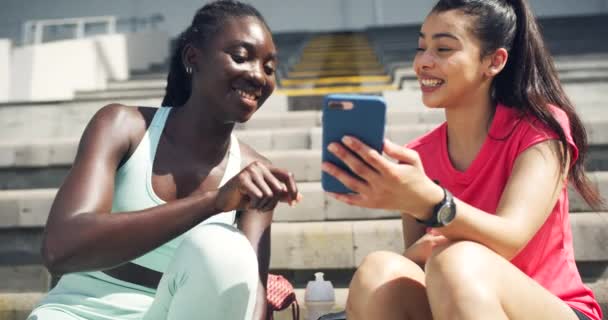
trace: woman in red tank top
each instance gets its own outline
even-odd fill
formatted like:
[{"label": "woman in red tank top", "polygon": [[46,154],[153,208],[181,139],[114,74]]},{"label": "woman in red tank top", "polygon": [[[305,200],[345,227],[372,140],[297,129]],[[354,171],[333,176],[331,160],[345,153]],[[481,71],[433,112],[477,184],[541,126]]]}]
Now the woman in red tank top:
[{"label": "woman in red tank top", "polygon": [[424,104],[429,108],[444,108],[447,122],[404,147],[385,141],[384,153],[399,162],[391,162],[353,137],[345,137],[342,142],[329,145],[328,149],[342,159],[359,178],[353,177],[329,163],[323,163],[323,170],[334,176],[356,193],[352,194],[331,194],[337,199],[352,205],[402,211],[406,249],[403,255],[387,252],[376,252],[365,258],[351,282],[346,311],[349,319],[601,319],[602,314],[592,292],[582,282],[574,261],[568,209],[567,182],[571,183],[592,207],[600,208],[602,200],[585,175],[583,165],[587,143],[584,127],[561,86],[551,58],[545,48],[538,26],[526,0],[439,0],[421,27],[414,67],[419,80]]}]

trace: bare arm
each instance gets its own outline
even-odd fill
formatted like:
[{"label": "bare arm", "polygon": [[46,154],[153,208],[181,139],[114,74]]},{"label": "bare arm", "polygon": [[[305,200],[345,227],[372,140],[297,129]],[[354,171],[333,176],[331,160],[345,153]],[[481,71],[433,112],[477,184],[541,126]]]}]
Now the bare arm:
[{"label": "bare arm", "polygon": [[259,284],[256,299],[256,310],[254,315],[254,319],[267,319],[267,311],[266,288],[270,258],[270,249],[272,212],[260,212],[250,210],[243,213],[239,220],[239,227],[251,243],[258,259]]},{"label": "bare arm", "polygon": [[457,240],[462,239],[476,241],[489,247],[507,259],[513,258],[532,238],[541,227],[550,214],[565,183],[565,176],[560,175],[560,167],[557,155],[562,152],[559,142],[555,140],[550,140],[538,144],[524,151],[516,160],[510,178],[503,192],[495,215],[489,214],[456,199],[457,215],[453,222],[439,231],[448,238]]},{"label": "bare arm", "polygon": [[425,231],[424,226],[419,223],[415,221],[415,219],[410,216],[406,214],[401,214],[404,240],[404,247],[406,250],[411,247],[414,243],[424,235]]},{"label": "bare arm", "polygon": [[[558,155],[562,150],[558,140],[550,140],[534,145],[519,155],[515,162],[508,182],[504,190],[495,215],[477,209],[461,201],[456,200],[457,215],[453,222],[445,227],[434,230],[451,240],[472,240],[485,245],[507,259],[511,259],[529,242],[549,216],[564,185],[565,176],[561,175]],[[344,171],[329,163],[324,163],[324,169],[358,194],[352,195],[333,194],[335,198],[352,205],[401,211],[412,217],[424,220],[430,217],[432,209],[443,197],[443,190],[426,176],[417,153],[413,150],[398,146],[389,141],[385,142],[384,151],[391,157],[401,162],[397,164],[385,159],[377,152],[352,137],[352,143],[347,143],[349,150],[337,144],[334,153],[350,167],[358,176],[363,177],[362,181],[354,178]],[[352,152],[358,154],[366,163],[354,156]]]},{"label": "bare arm", "polygon": [[130,260],[147,252],[177,236],[207,218],[220,212],[214,207],[216,192],[211,192],[183,199],[164,205],[127,214],[110,214],[112,203],[115,173],[120,162],[131,146],[134,126],[143,124],[135,109],[117,105],[110,105],[101,109],[90,122],[82,136],[75,161],[71,170],[58,192],[50,212],[43,242],[42,255],[47,267],[54,273],[61,273],[109,268]]},{"label": "bare arm", "polygon": [[[265,211],[257,210],[251,210],[243,211],[238,221],[238,226],[251,243],[258,259],[259,282],[257,295],[255,312],[253,316],[254,319],[268,319],[270,315],[267,306],[266,292],[270,257],[271,231],[271,226],[274,209],[276,202],[268,204],[269,210]],[[299,196],[294,177],[291,173],[284,171],[280,172],[274,171],[275,176],[279,178],[279,182],[284,185],[286,189],[287,197],[299,201]],[[247,147],[246,149],[249,156],[271,167],[271,162]]]}]

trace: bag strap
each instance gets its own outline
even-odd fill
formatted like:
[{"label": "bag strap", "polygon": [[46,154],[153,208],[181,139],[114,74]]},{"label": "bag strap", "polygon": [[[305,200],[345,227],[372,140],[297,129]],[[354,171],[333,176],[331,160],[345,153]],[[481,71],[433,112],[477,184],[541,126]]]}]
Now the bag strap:
[{"label": "bag strap", "polygon": [[[297,300],[294,300],[291,305],[292,309],[292,319],[295,320],[299,320],[300,318],[300,308],[298,303]],[[274,320],[274,312],[270,307],[269,310],[270,314],[269,318],[270,320]]]},{"label": "bag strap", "polygon": [[293,320],[299,320],[300,318],[300,311],[298,302],[294,298],[294,302],[292,304],[292,316]]}]

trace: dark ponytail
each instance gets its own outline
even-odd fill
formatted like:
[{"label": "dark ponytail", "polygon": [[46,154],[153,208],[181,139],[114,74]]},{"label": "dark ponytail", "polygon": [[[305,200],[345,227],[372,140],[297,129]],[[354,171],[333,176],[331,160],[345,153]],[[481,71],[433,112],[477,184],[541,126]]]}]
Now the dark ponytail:
[{"label": "dark ponytail", "polygon": [[178,36],[171,59],[169,72],[167,78],[166,92],[162,102],[162,106],[168,106],[179,107],[186,103],[191,93],[192,88],[191,75],[186,72],[186,67],[182,59],[183,51],[187,44],[191,44],[201,49],[205,49],[212,39],[228,18],[249,16],[257,18],[269,31],[270,29],[259,11],[250,5],[238,1],[228,0],[219,0],[207,4],[197,11],[190,26]]},{"label": "dark ponytail", "polygon": [[175,48],[171,58],[169,72],[167,77],[166,92],[162,102],[162,106],[181,106],[186,102],[190,95],[191,91],[191,82],[190,76],[186,71],[185,67],[182,61],[182,52],[187,42],[186,31],[184,31],[178,38],[175,43]]},{"label": "dark ponytail", "polygon": [[549,105],[553,105],[563,110],[569,119],[572,138],[579,151],[578,159],[570,166],[569,179],[577,190],[591,207],[600,208],[604,203],[599,193],[589,180],[584,171],[584,164],[587,153],[587,135],[585,129],[572,104],[562,87],[556,69],[542,38],[538,24],[527,1],[523,0],[440,0],[431,12],[441,12],[456,9],[476,18],[471,30],[482,42],[482,57],[500,48],[508,49],[509,57],[504,69],[496,76],[492,85],[492,93],[494,101],[502,103],[507,106],[519,109],[523,113],[535,117],[557,133],[566,153],[559,155],[561,166],[566,171],[567,155],[571,155],[564,130],[549,109]]}]

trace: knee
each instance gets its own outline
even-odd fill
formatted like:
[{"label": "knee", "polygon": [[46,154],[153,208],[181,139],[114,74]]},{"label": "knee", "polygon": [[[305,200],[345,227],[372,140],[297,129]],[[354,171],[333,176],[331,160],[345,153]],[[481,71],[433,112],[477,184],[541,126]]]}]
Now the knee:
[{"label": "knee", "polygon": [[416,264],[399,254],[387,251],[378,251],[370,254],[364,258],[356,273],[375,278],[382,282],[401,277],[414,277],[423,275],[422,271]]},{"label": "knee", "polygon": [[236,228],[229,225],[217,223],[211,223],[205,225],[199,226],[189,232],[182,242],[178,251],[182,251],[191,265],[195,265],[200,268],[202,266],[206,267],[208,270],[215,266],[222,269],[222,266],[238,266],[249,269],[255,268],[257,274],[257,257],[253,248],[247,238]]},{"label": "knee", "polygon": [[396,284],[403,280],[412,281],[423,283],[424,279],[424,272],[414,263],[401,255],[392,252],[384,251],[379,251],[370,254],[364,258],[361,264],[357,270],[351,283],[351,288],[354,292],[361,291],[369,293],[376,291],[381,287],[385,287],[389,284]]},{"label": "knee", "polygon": [[490,288],[490,283],[485,275],[489,250],[488,248],[475,242],[461,240],[435,250],[427,262],[425,269],[426,277],[427,293],[434,313],[454,313],[469,301],[482,301],[493,298],[493,294]]},{"label": "knee", "polygon": [[401,255],[392,252],[378,251],[366,256],[357,270],[350,285],[346,306],[348,316],[356,319],[375,318],[370,315],[385,307],[391,310],[405,308],[402,299],[406,297],[418,297],[417,293],[424,293],[424,273],[418,265]]},{"label": "knee", "polygon": [[480,277],[485,251],[490,250],[484,246],[472,241],[457,241],[442,247],[436,248],[427,262],[425,268],[427,279],[437,278],[445,280],[460,282],[472,280],[471,277],[475,278]]}]

